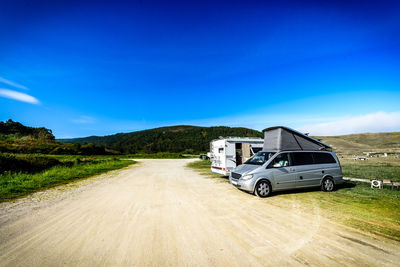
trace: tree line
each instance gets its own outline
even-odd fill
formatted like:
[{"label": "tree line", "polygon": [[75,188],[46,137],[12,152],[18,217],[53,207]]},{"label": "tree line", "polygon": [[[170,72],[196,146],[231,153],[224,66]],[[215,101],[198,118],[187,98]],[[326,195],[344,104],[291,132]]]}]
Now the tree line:
[{"label": "tree line", "polygon": [[63,141],[74,143],[92,143],[103,146],[107,148],[119,151],[124,154],[147,153],[170,152],[178,153],[185,152],[199,153],[209,151],[210,141],[222,137],[232,136],[247,137],[263,137],[263,134],[259,131],[247,128],[218,126],[219,127],[204,127],[179,125],[178,126],[164,127],[140,131],[128,133],[121,133],[113,135],[98,137],[100,136],[93,136],[84,138],[68,139],[64,139]]}]

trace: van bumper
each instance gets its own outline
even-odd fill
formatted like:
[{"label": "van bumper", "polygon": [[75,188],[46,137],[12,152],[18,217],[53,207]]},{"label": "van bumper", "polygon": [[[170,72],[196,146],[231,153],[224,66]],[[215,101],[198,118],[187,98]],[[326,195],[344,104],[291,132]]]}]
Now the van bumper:
[{"label": "van bumper", "polygon": [[239,189],[249,192],[253,192],[254,190],[254,184],[251,178],[250,180],[233,179],[230,175],[229,180],[231,184]]},{"label": "van bumper", "polygon": [[335,185],[339,185],[343,183],[344,182],[343,177],[344,176],[336,176],[335,178],[334,176],[334,181]]}]

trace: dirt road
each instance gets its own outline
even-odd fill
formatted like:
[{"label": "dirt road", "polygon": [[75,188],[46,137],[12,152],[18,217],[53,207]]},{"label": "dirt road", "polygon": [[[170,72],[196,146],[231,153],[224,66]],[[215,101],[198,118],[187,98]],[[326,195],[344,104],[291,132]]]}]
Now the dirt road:
[{"label": "dirt road", "polygon": [[187,160],[143,160],[140,165],[79,182],[73,185],[55,188],[14,202],[0,204],[0,266],[30,266],[85,265],[126,266],[136,265],[202,266],[296,265],[305,264],[324,266],[353,265],[365,265],[394,266],[400,262],[400,244],[394,242],[374,239],[347,230],[320,217],[317,207],[306,212],[299,208],[300,203],[295,202],[285,208],[274,205],[267,199],[261,199],[242,192],[225,183],[204,177],[185,167]]}]

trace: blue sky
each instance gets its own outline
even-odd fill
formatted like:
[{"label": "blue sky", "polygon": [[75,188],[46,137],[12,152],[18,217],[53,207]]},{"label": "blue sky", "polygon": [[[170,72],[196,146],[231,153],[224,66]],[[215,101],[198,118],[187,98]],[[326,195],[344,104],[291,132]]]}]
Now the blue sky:
[{"label": "blue sky", "polygon": [[133,1],[129,2],[73,1],[18,1],[0,1],[0,120],[12,119],[33,126],[43,126],[52,129],[57,138],[110,134],[176,124],[244,126],[259,129],[275,125],[283,125],[314,134],[329,135],[362,132],[400,131],[400,1],[197,1]]}]

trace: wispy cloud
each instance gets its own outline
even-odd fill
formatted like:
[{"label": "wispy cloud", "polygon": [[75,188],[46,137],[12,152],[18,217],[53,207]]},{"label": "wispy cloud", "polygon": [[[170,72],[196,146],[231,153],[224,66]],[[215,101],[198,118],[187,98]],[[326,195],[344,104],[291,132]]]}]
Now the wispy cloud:
[{"label": "wispy cloud", "polygon": [[18,89],[29,90],[27,87],[22,85],[6,79],[2,77],[0,77],[0,83],[6,84],[13,87],[18,88]]},{"label": "wispy cloud", "polygon": [[0,88],[0,97],[3,97],[32,104],[40,104],[39,100],[32,96],[27,94],[11,90],[7,89]]},{"label": "wispy cloud", "polygon": [[87,116],[80,116],[80,117],[76,119],[72,119],[71,122],[81,124],[91,124],[95,123],[95,119],[93,117]]},{"label": "wispy cloud", "polygon": [[323,136],[330,135],[336,135],[357,133],[370,132],[381,132],[400,131],[400,112],[393,112],[389,113],[381,111],[379,112],[373,113],[356,116],[348,116],[340,118],[334,119],[336,120],[321,123],[311,124],[305,125],[299,128],[300,131],[307,132],[313,135],[319,135]]}]

